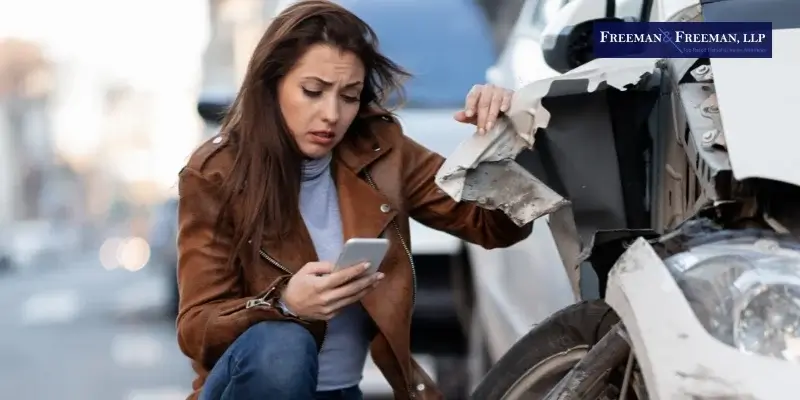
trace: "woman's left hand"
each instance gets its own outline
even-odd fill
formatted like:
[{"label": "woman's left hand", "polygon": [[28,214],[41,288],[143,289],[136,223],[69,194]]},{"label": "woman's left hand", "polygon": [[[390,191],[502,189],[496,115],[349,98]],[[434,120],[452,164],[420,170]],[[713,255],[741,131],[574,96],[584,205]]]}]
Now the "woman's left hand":
[{"label": "woman's left hand", "polygon": [[475,85],[467,95],[465,103],[465,109],[456,113],[453,117],[459,122],[472,124],[477,126],[479,134],[484,134],[490,130],[494,125],[500,113],[508,111],[514,91],[488,84],[484,85]]}]

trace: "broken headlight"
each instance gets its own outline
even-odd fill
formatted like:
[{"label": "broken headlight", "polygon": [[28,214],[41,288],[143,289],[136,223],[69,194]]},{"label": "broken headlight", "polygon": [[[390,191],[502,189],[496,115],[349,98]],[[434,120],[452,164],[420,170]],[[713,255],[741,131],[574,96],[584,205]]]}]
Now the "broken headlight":
[{"label": "broken headlight", "polygon": [[723,242],[698,246],[689,251],[669,257],[665,261],[698,318],[708,332],[719,340],[744,352],[783,359],[800,364],[800,252],[795,248],[787,248],[772,240],[752,239],[747,243]]}]

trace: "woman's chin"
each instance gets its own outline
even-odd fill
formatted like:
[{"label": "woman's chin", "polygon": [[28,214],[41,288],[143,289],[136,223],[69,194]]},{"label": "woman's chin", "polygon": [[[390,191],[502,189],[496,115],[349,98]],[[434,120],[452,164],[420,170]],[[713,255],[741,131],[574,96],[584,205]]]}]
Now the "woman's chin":
[{"label": "woman's chin", "polygon": [[327,147],[314,144],[307,144],[300,149],[303,154],[306,158],[315,159],[326,157],[331,151],[331,149]]}]

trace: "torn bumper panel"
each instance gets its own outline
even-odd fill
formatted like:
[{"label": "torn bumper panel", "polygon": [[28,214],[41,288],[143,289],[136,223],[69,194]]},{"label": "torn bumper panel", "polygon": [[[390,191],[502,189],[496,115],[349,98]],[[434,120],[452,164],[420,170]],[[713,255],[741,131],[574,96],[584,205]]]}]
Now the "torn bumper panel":
[{"label": "torn bumper panel", "polygon": [[[601,91],[610,86],[622,90],[639,83],[656,69],[657,59],[598,59],[560,76],[533,82],[515,93],[510,109],[492,130],[485,135],[474,135],[464,140],[437,173],[436,184],[457,201],[473,202],[484,208],[501,210],[520,226],[549,214],[548,225],[569,279],[576,299],[581,299],[579,266],[588,255],[581,244],[581,236],[590,237],[598,230],[625,228],[626,224],[619,197],[621,179],[610,176],[597,177],[597,165],[588,164],[587,160],[608,166],[607,158],[614,158],[614,141],[609,128],[600,135],[596,123],[609,124],[608,114],[593,112],[590,104],[606,101],[597,97],[582,99],[581,105],[589,114],[576,112],[575,95]],[[558,192],[543,182],[545,175],[536,176],[516,162],[515,158],[524,150],[533,148],[537,130],[553,125],[554,136],[560,136],[561,160],[573,174],[565,179],[567,187],[560,188]],[[575,209],[573,204],[564,197],[568,195],[573,200],[581,199],[584,209]],[[576,225],[575,211],[581,212],[581,226]],[[543,101],[553,107],[552,111],[543,106]],[[583,163],[582,168],[575,168],[577,162]]]},{"label": "torn bumper panel", "polygon": [[494,128],[485,135],[475,135],[463,141],[438,172],[436,178],[437,185],[457,201],[474,202],[485,208],[502,210],[518,224],[523,225],[540,217],[551,213],[569,204],[566,200],[515,162],[515,157],[524,150],[533,148],[536,130],[547,127],[551,118],[570,117],[558,115],[552,116],[542,104],[542,99],[581,93],[595,92],[609,86],[622,90],[641,81],[643,77],[653,72],[656,66],[657,59],[599,59],[557,77],[536,81],[515,92],[510,109]]}]

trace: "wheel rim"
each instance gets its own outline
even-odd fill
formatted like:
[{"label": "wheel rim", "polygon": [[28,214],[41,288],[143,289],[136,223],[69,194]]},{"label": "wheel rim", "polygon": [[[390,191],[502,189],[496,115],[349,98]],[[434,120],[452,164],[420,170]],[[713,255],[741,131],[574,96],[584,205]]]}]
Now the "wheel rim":
[{"label": "wheel rim", "polygon": [[517,400],[524,399],[527,392],[534,390],[538,392],[545,393],[557,383],[571,369],[588,353],[589,346],[584,345],[571,348],[563,352],[555,354],[541,361],[526,371],[511,387],[502,398],[502,400]]}]

